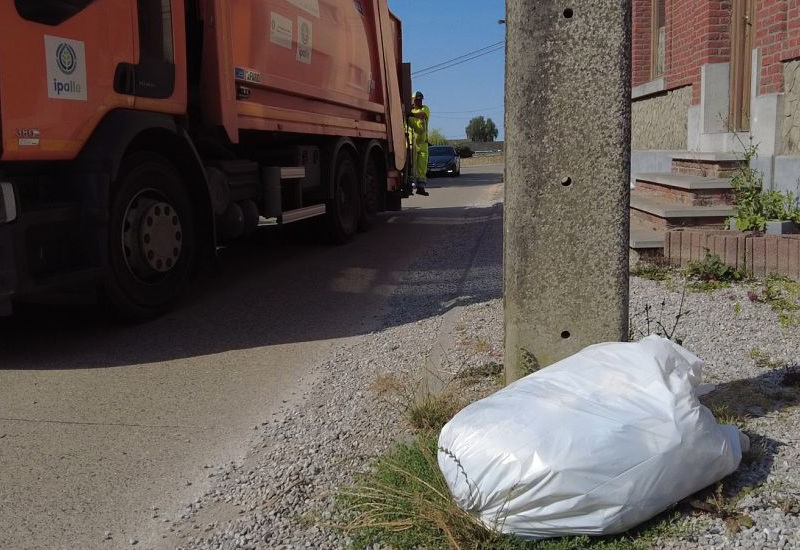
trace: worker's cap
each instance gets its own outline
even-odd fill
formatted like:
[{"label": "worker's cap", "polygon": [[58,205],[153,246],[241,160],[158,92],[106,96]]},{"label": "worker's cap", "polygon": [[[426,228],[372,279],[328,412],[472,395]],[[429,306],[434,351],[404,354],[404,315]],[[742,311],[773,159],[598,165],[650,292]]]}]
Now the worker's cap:
[{"label": "worker's cap", "polygon": [[414,96],[415,99],[423,99],[424,96],[423,95],[421,91],[417,91]]}]

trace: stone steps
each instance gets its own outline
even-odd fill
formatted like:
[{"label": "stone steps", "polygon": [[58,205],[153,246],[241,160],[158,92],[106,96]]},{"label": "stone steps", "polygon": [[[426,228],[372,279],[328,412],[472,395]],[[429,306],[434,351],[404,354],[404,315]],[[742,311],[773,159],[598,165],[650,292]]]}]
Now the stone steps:
[{"label": "stone steps", "polygon": [[632,190],[630,206],[632,219],[636,219],[645,226],[657,231],[665,231],[678,228],[687,227],[713,229],[720,229],[724,228],[725,219],[735,214],[733,207],[726,204],[716,204],[699,206],[683,203],[666,198],[654,197],[646,192],[642,192],[637,189]]},{"label": "stone steps", "polygon": [[690,175],[713,178],[727,178],[733,175],[742,163],[737,155],[730,153],[714,153],[692,152],[687,152],[672,157],[672,173]]},{"label": "stone steps", "polygon": [[729,179],[715,178],[693,175],[669,173],[639,173],[634,175],[637,193],[641,196],[650,196],[656,199],[671,200],[682,204],[696,206],[729,205],[733,203],[733,195]]},{"label": "stone steps", "polygon": [[725,228],[726,219],[735,215],[734,196],[729,179],[740,167],[741,161],[736,154],[681,151],[672,155],[670,172],[633,173],[635,185],[631,192],[630,206],[631,228],[629,245],[633,254],[639,257],[652,257],[663,252],[666,231],[680,228],[721,230]]}]

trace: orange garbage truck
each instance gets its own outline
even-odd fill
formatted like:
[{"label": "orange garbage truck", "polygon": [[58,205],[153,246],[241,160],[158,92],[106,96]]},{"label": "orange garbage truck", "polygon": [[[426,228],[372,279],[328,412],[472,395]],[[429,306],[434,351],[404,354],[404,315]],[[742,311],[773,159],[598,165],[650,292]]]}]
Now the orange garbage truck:
[{"label": "orange garbage truck", "polygon": [[407,152],[403,121],[410,90],[408,67],[402,63],[402,26],[383,0],[8,0],[0,5],[0,314],[10,314],[14,299],[56,291],[100,288],[108,303],[125,316],[148,317],[168,309],[202,261],[214,258],[219,245],[269,223],[283,224],[318,216],[320,231],[333,242],[344,242],[374,223],[378,211],[398,209],[405,184]]}]

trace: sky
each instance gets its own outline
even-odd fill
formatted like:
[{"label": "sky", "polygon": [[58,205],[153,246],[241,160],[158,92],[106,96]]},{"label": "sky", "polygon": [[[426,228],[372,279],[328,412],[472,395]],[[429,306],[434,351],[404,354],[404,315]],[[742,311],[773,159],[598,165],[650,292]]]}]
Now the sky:
[{"label": "sky", "polygon": [[[486,51],[482,48],[505,41],[505,26],[497,22],[505,18],[505,0],[389,0],[390,9],[403,23],[403,61],[412,63],[412,93],[417,90],[424,93],[424,102],[431,110],[430,128],[439,129],[447,139],[466,138],[465,127],[474,116],[490,117],[499,130],[498,140],[504,140],[503,114],[504,92],[504,50],[497,46]],[[492,52],[442,70],[431,69],[427,74],[413,75],[417,71],[452,60],[458,62],[468,58],[456,59],[471,53]]]}]

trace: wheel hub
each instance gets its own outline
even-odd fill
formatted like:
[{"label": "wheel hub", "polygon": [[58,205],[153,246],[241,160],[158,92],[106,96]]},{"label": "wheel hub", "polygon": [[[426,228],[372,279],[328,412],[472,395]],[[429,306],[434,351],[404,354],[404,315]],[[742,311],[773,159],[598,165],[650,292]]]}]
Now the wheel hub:
[{"label": "wheel hub", "polygon": [[146,280],[161,276],[172,270],[178,262],[182,249],[183,237],[179,215],[170,204],[159,198],[139,195],[131,201],[125,216],[123,235],[123,243],[126,260],[131,271],[140,278]]}]

